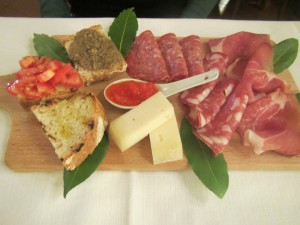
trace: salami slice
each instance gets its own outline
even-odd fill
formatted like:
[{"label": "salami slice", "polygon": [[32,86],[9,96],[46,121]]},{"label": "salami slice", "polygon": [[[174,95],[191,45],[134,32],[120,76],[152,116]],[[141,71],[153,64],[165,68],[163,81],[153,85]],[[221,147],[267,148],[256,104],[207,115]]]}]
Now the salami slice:
[{"label": "salami slice", "polygon": [[240,121],[242,117],[244,111],[248,102],[248,94],[244,91],[243,82],[241,82],[233,92],[227,99],[225,103],[222,107],[219,112],[213,120],[209,123],[203,127],[194,131],[195,135],[209,146],[213,152],[215,156],[221,153],[228,144]]},{"label": "salami slice", "polygon": [[201,40],[199,36],[193,35],[192,35],[182,39],[179,43],[182,49],[182,52],[186,62],[188,70],[188,75],[191,76],[197,75],[202,73],[205,72],[203,62],[204,57],[204,53]]},{"label": "salami slice", "polygon": [[146,30],[137,37],[133,45],[126,58],[126,61],[128,66],[127,71],[130,76],[134,78],[143,80],[151,82],[166,82],[170,80],[170,77],[168,73],[166,65],[157,43],[155,38],[151,31]]},{"label": "salami slice", "polygon": [[182,104],[189,105],[197,105],[205,99],[210,93],[218,82],[218,79],[215,80],[210,82],[193,88],[188,89],[182,92],[180,96],[180,100]]},{"label": "salami slice", "polygon": [[218,69],[220,75],[224,75],[227,69],[228,63],[228,57],[224,53],[218,52],[213,52],[207,54],[204,60],[204,64],[205,68],[206,71],[214,69]]},{"label": "salami slice", "polygon": [[160,37],[157,41],[159,47],[165,61],[171,80],[172,81],[174,81],[186,78],[188,75],[188,71],[186,63],[182,52],[176,36],[174,33],[169,33]]},{"label": "salami slice", "polygon": [[237,82],[231,79],[226,79],[224,80],[219,82],[214,88],[211,92],[203,101],[198,104],[192,105],[191,103],[190,105],[186,107],[186,116],[187,118],[195,129],[198,129],[202,127],[211,121],[216,115],[219,111],[222,106],[225,102],[227,98],[233,90]]}]

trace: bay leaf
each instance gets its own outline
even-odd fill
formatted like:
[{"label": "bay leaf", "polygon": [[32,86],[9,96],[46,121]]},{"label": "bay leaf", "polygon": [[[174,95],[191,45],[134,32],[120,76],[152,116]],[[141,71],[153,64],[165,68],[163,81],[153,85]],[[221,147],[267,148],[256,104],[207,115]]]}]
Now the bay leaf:
[{"label": "bay leaf", "polygon": [[108,34],[108,35],[115,44],[121,53],[125,58],[135,39],[138,28],[138,21],[135,13],[133,8],[129,9],[123,10],[119,15],[119,16],[115,18],[109,29]]},{"label": "bay leaf", "polygon": [[34,47],[36,51],[39,56],[47,56],[53,59],[59,60],[60,61],[66,63],[70,62],[70,61],[69,57],[65,48],[60,42],[53,38],[45,34],[38,34],[34,33],[33,44],[34,42]]},{"label": "bay leaf", "polygon": [[222,153],[215,157],[209,147],[196,137],[194,136],[193,132],[192,127],[185,117],[183,118],[181,124],[180,133],[185,154],[187,158],[189,165],[191,165],[193,171],[196,175],[208,189],[212,191],[214,194],[220,198],[223,198],[228,188],[229,184],[229,177],[227,168],[227,164],[225,159],[223,153]]},{"label": "bay leaf", "polygon": [[288,68],[289,68],[290,64],[291,66],[295,60],[297,56],[298,50],[298,40],[294,38],[290,38],[280,42],[274,46],[273,66],[273,72],[277,74]]},{"label": "bay leaf", "polygon": [[109,141],[107,132],[106,131],[101,141],[95,149],[93,153],[87,157],[83,163],[72,171],[71,171],[64,169],[63,179],[64,181],[64,198],[66,198],[66,196],[70,190],[77,186],[88,178],[99,166],[103,160],[106,154],[109,145]]}]

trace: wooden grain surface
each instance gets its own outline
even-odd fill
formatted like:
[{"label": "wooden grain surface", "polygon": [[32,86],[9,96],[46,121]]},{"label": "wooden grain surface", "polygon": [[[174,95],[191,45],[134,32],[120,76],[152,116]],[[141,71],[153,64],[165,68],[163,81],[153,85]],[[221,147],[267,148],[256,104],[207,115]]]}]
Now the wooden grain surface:
[{"label": "wooden grain surface", "polygon": [[[6,88],[6,84],[10,81],[15,79],[15,74],[0,76],[0,107],[4,108],[10,113],[12,120],[12,126],[10,135],[5,153],[5,161],[8,167],[17,171],[43,171],[62,170],[63,167],[48,139],[44,134],[40,125],[37,121],[32,113],[23,109],[18,102],[17,98],[7,93]],[[224,155],[229,169],[236,170],[295,170],[300,169],[300,156],[288,158],[272,152],[267,152],[261,155],[257,155],[249,148],[241,145],[240,137],[235,134],[229,144],[224,151]],[[106,157],[98,169],[105,170],[181,170],[189,167],[186,159],[178,161],[156,165],[153,165],[149,139],[148,136],[125,152],[119,151],[111,140]],[[109,83],[115,80],[126,76],[126,74],[117,74],[114,78],[108,81],[97,83],[83,89],[86,92],[93,92],[100,100],[104,106],[109,120],[116,118],[127,111],[111,106],[104,98],[103,90]],[[178,95],[168,97],[175,109],[177,119],[179,126],[183,115],[183,109],[178,99]],[[283,79],[290,85],[292,92],[297,92],[297,88],[290,73],[287,71],[279,75]]]}]

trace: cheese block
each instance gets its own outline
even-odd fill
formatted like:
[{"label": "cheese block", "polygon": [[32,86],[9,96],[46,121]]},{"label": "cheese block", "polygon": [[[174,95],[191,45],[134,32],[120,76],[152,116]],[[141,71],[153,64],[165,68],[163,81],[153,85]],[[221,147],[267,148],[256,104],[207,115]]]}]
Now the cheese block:
[{"label": "cheese block", "polygon": [[174,109],[172,105],[162,93],[159,92],[143,102],[139,105],[127,112],[122,115],[110,123],[109,132],[110,139],[114,142],[121,151],[125,151],[126,150],[141,140],[145,137],[151,132],[156,129],[169,120],[173,117],[174,113]]},{"label": "cheese block", "polygon": [[175,114],[173,114],[172,118],[158,128],[153,131],[149,134],[152,153],[153,161],[154,164],[156,164],[180,160],[183,158],[183,151],[182,144]]}]

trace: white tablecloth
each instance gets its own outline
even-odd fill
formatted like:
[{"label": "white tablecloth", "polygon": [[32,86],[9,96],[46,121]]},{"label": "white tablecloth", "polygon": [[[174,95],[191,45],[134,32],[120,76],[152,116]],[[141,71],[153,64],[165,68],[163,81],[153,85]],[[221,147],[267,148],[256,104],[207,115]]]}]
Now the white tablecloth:
[{"label": "white tablecloth", "polygon": [[[106,224],[142,225],[173,224],[197,224],[264,225],[268,224],[277,225],[291,225],[300,224],[300,171],[229,171],[230,182],[228,191],[223,199],[219,199],[202,184],[191,170],[169,172],[161,171],[157,172],[127,171],[98,171],[82,184],[74,189],[68,194],[67,199],[63,199],[63,176],[62,171],[50,172],[14,172],[5,165],[4,158],[11,122],[9,114],[1,109],[0,114],[0,225],[38,224]],[[99,23],[107,30],[113,19],[50,19],[0,18],[0,28],[1,32],[0,45],[0,74],[5,75],[18,70],[18,60],[25,55],[35,54],[32,43],[33,33],[60,34],[71,34],[83,28]],[[139,32],[148,29],[152,30],[155,35],[160,35],[170,32],[174,32],[179,36],[194,34],[207,37],[228,35],[242,30],[260,33],[269,33],[274,41],[278,42],[287,38],[294,37],[300,40],[300,22],[268,22],[246,21],[202,20],[181,20],[139,19]],[[300,86],[300,62],[298,58],[290,69],[299,88]]]}]

